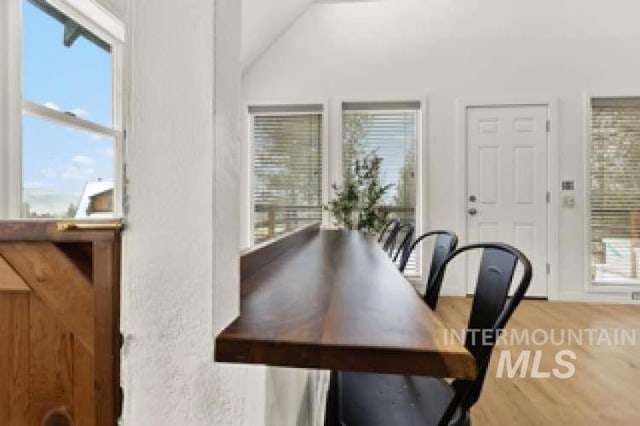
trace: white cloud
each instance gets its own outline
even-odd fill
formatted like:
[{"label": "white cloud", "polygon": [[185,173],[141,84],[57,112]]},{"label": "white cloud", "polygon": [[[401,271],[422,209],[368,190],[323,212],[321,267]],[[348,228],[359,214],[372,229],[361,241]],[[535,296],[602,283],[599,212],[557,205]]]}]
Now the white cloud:
[{"label": "white cloud", "polygon": [[45,102],[43,105],[48,108],[56,111],[60,111],[60,107],[56,104],[52,102]]},{"label": "white cloud", "polygon": [[70,112],[76,116],[77,117],[81,118],[85,117],[89,115],[89,112],[81,108],[75,107],[77,108],[73,108]]},{"label": "white cloud", "polygon": [[102,151],[105,156],[112,158],[114,157],[114,149],[113,147],[110,147],[103,149],[103,151]]},{"label": "white cloud", "polygon": [[66,179],[77,180],[90,180],[93,176],[95,174],[95,170],[91,168],[87,167],[79,167],[74,165],[70,165],[64,170],[62,174],[62,178]]},{"label": "white cloud", "polygon": [[80,165],[90,165],[94,164],[94,159],[86,155],[80,154],[75,156],[71,160],[73,164]]}]

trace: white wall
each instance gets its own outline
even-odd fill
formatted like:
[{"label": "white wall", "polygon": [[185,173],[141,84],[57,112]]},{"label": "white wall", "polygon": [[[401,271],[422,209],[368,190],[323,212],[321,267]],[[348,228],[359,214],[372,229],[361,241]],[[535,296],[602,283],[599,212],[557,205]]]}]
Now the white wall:
[{"label": "white wall", "polygon": [[124,399],[123,424],[135,426],[156,425],[265,425],[264,402],[265,375],[260,368],[220,365],[213,363],[213,335],[238,314],[238,266],[237,177],[239,144],[237,114],[241,73],[239,56],[240,4],[232,0],[201,1],[140,0],[128,3],[129,56],[128,145],[129,211],[124,239],[124,265],[122,285],[122,328],[125,338],[122,360]]},{"label": "white wall", "polygon": [[[629,300],[629,295],[588,295],[583,290],[586,277],[584,263],[584,161],[583,156],[585,119],[583,98],[586,92],[602,95],[640,95],[640,55],[635,54],[640,38],[640,28],[636,22],[640,12],[640,2],[633,0],[602,1],[598,0],[540,0],[533,2],[516,2],[509,0],[405,0],[314,5],[245,72],[243,86],[245,100],[266,102],[299,99],[325,101],[330,97],[334,99],[429,98],[428,140],[430,157],[428,183],[430,199],[428,210],[430,228],[464,229],[462,159],[456,139],[456,99],[471,97],[551,96],[558,100],[557,129],[559,140],[559,179],[576,180],[576,209],[559,209],[559,298],[611,301]],[[462,293],[462,287],[449,284],[445,292]],[[451,185],[450,170],[458,170],[458,181]]]},{"label": "white wall", "polygon": [[249,65],[280,35],[285,32],[289,25],[311,4],[312,0],[242,0],[242,17],[243,21],[242,32],[242,62],[245,67]]},{"label": "white wall", "polygon": [[[121,360],[124,407],[121,423],[126,426],[225,425],[253,426],[305,424],[312,418],[305,393],[307,373],[285,372],[274,387],[265,367],[215,364],[213,360],[214,336],[239,313],[239,180],[241,139],[241,2],[237,0],[135,0],[97,0],[127,25],[127,54],[125,70],[125,99],[127,139],[128,203],[127,227],[123,235],[123,257],[121,326],[125,339]],[[17,216],[6,207],[19,187],[6,178],[7,166],[17,163],[8,148],[20,127],[20,103],[11,92],[20,90],[20,84],[10,80],[9,63],[20,64],[12,54],[19,53],[18,39],[12,38],[9,5],[20,5],[20,0],[1,0],[0,5],[0,219]]]}]

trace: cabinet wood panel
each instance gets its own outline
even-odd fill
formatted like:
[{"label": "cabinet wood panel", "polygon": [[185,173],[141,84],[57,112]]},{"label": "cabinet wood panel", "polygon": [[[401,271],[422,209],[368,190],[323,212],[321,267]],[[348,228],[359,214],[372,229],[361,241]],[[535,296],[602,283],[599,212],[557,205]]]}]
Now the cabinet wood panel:
[{"label": "cabinet wood panel", "polygon": [[120,338],[119,330],[120,236],[119,228],[61,231],[56,222],[0,222],[0,426],[115,426],[120,413],[119,360]]}]

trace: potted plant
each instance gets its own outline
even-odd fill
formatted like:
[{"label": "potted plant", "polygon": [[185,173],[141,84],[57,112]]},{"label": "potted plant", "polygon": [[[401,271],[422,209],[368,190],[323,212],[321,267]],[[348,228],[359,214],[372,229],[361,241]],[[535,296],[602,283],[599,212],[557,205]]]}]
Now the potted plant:
[{"label": "potted plant", "polygon": [[393,185],[381,185],[379,176],[382,160],[375,152],[369,152],[355,160],[346,174],[344,185],[333,184],[332,187],[335,193],[335,198],[329,202],[325,209],[331,212],[337,225],[346,229],[359,230],[368,233],[375,233],[381,229],[387,218],[387,212],[381,208],[381,200],[387,192]]}]

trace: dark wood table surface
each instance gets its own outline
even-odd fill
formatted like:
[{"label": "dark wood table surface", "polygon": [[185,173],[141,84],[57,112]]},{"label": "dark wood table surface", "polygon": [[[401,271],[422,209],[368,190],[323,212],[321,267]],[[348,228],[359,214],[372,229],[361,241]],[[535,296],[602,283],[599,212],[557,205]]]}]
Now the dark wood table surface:
[{"label": "dark wood table surface", "polygon": [[244,254],[241,263],[241,315],[217,336],[215,358],[218,362],[254,363],[278,366],[434,376],[456,378],[475,378],[476,364],[471,354],[458,343],[445,341],[445,326],[435,313],[431,311],[375,241],[356,231],[306,229]]}]

